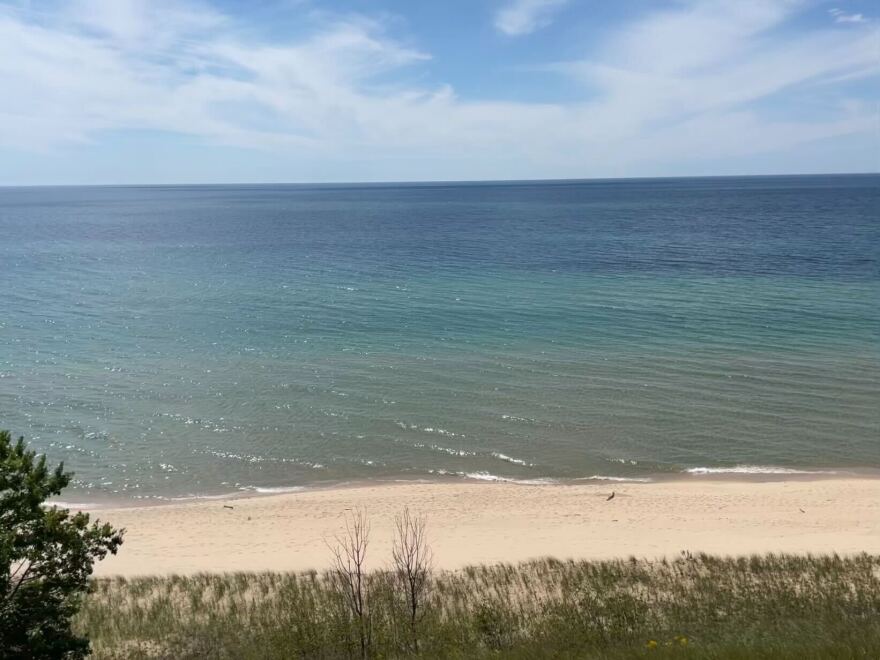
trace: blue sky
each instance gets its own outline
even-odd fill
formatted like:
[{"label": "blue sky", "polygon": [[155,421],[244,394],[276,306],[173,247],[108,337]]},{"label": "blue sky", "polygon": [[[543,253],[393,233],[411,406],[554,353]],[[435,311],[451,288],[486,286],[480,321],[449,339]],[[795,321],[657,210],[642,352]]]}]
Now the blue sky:
[{"label": "blue sky", "polygon": [[880,163],[880,13],[875,2],[803,0],[616,0],[365,0],[246,2],[195,0],[0,0],[0,184],[381,181],[567,178],[879,171]]}]

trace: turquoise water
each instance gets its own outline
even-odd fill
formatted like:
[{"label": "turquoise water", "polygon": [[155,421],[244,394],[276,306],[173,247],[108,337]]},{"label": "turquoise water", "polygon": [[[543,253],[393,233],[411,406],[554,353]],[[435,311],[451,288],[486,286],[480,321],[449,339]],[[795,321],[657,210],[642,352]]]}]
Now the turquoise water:
[{"label": "turquoise water", "polygon": [[0,188],[0,428],[8,428],[77,472],[76,497],[162,498],[290,488],[350,480],[443,478],[558,480],[604,477],[646,479],[690,470],[809,471],[880,466],[880,175],[482,184],[36,188]]}]

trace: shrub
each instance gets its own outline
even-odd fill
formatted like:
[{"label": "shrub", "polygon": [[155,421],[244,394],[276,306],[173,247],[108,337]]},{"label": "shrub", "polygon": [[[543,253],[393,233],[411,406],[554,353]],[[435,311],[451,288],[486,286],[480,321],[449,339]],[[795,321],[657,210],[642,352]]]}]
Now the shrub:
[{"label": "shrub", "polygon": [[27,450],[22,437],[14,444],[8,431],[0,431],[0,647],[5,657],[48,658],[82,658],[89,654],[89,643],[86,637],[76,635],[71,629],[71,619],[77,612],[95,561],[116,552],[122,541],[123,530],[114,530],[109,524],[90,523],[88,514],[78,513],[71,515],[67,509],[43,506],[47,498],[58,495],[69,484],[72,474],[64,471],[62,463],[50,472],[44,457]]}]

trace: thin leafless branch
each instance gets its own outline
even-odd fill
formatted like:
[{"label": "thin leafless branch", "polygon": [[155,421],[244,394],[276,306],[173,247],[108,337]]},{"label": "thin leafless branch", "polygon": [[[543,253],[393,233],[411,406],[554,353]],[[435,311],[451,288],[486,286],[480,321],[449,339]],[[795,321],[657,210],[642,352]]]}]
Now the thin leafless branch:
[{"label": "thin leafless branch", "polygon": [[365,510],[359,509],[346,518],[344,535],[335,537],[336,545],[330,547],[333,558],[332,572],[336,576],[336,581],[357,626],[362,659],[369,657],[370,641],[369,596],[366,579],[365,563],[369,542],[370,524]]},{"label": "thin leafless branch", "polygon": [[392,552],[395,574],[404,592],[410,623],[414,651],[418,652],[417,624],[424,614],[424,607],[429,591],[433,554],[427,542],[427,521],[425,515],[413,515],[407,507],[395,520],[395,537]]}]

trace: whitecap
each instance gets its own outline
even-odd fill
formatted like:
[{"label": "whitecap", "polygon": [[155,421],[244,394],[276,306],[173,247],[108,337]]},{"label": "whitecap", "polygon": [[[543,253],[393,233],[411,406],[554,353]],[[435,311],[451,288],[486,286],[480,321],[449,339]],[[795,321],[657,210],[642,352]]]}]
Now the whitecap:
[{"label": "whitecap", "polygon": [[215,457],[252,463],[273,463],[292,464],[313,469],[323,469],[327,466],[323,464],[294,458],[276,457],[269,457],[249,454],[230,452],[209,449],[201,452]]},{"label": "whitecap", "polygon": [[732,467],[697,467],[685,469],[685,473],[697,475],[726,474],[835,474],[835,471],[823,470],[805,470],[790,468],[771,466],[740,465]]},{"label": "whitecap", "polygon": [[499,452],[491,452],[490,455],[495,458],[500,460],[519,465],[529,467],[534,467],[534,463],[530,463],[522,459],[515,458]]},{"label": "whitecap", "polygon": [[216,494],[212,495],[202,494],[191,494],[180,496],[174,496],[170,497],[158,495],[154,496],[143,496],[144,499],[155,499],[174,502],[185,502],[203,500],[218,500],[229,499],[230,495],[226,493],[224,494]]},{"label": "whitecap", "polygon": [[508,478],[496,475],[483,471],[478,471],[478,472],[456,473],[467,478],[476,480],[487,481],[508,482],[513,480]]},{"label": "whitecap", "polygon": [[294,486],[266,487],[248,486],[246,487],[241,487],[240,490],[254,492],[261,494],[280,494],[304,491],[306,487],[300,486]]},{"label": "whitecap", "polygon": [[602,475],[593,475],[588,477],[584,477],[573,479],[576,481],[603,481],[620,482],[643,483],[648,483],[652,481],[651,479],[642,477],[626,477]]},{"label": "whitecap", "polygon": [[535,423],[538,421],[532,418],[521,417],[513,415],[507,414],[502,414],[500,418],[506,421],[528,423]]},{"label": "whitecap", "polygon": [[495,482],[512,483],[520,485],[548,485],[558,483],[555,479],[547,478],[519,479],[495,475],[485,471],[479,471],[477,472],[460,472],[456,474],[465,478],[482,481]]},{"label": "whitecap", "polygon": [[477,456],[476,452],[460,449],[446,447],[434,444],[415,443],[411,446],[421,449],[427,449],[438,452],[449,454],[449,455],[462,457],[469,456]]},{"label": "whitecap", "polygon": [[79,510],[85,510],[94,509],[98,507],[97,503],[85,502],[70,502],[59,500],[50,501],[44,502],[43,505],[47,507],[57,507],[62,509]]}]

